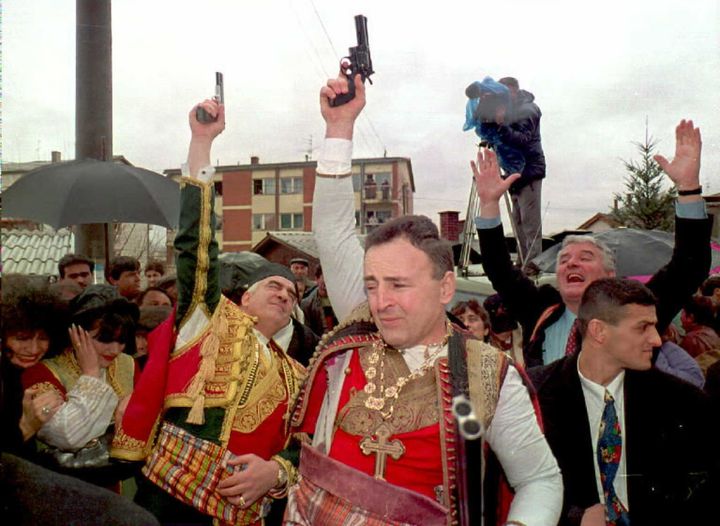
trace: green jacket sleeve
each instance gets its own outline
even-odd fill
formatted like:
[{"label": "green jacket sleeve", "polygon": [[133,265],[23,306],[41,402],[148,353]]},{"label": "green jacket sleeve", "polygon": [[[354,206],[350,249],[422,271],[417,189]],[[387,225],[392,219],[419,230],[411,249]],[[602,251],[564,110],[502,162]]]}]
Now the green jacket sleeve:
[{"label": "green jacket sleeve", "polygon": [[210,318],[220,299],[219,276],[218,245],[214,235],[216,226],[214,211],[214,192],[212,183],[204,183],[196,179],[183,177],[181,184],[181,206],[179,224],[175,239],[178,298],[176,321],[178,328],[197,306],[204,309]]}]

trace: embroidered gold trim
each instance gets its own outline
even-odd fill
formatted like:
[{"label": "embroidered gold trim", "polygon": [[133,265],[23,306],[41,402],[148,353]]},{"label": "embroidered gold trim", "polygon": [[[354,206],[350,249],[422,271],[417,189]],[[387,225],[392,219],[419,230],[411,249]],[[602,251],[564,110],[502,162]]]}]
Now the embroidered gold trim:
[{"label": "embroidered gold trim", "polygon": [[470,397],[477,415],[486,430],[489,426],[495,413],[503,378],[499,378],[509,357],[486,343],[470,339],[467,342],[467,366]]},{"label": "embroidered gold trim", "polygon": [[[393,434],[411,432],[438,423],[440,415],[435,385],[436,381],[432,368],[428,373],[407,383],[394,403],[394,410],[387,423]],[[372,434],[384,421],[380,412],[366,407],[365,403],[370,395],[364,389],[353,394],[338,416],[336,425],[349,434],[364,436]],[[385,382],[389,385],[394,385],[398,378],[408,376],[410,371],[402,355],[394,349],[389,349],[385,354]],[[370,362],[373,353],[371,348],[359,348],[360,363],[364,371],[377,365]]]},{"label": "embroidered gold trim", "polygon": [[40,382],[33,385],[37,388],[35,396],[50,391],[54,391],[62,397],[65,398],[65,393],[62,393],[57,387],[57,386],[50,382]]},{"label": "embroidered gold trim", "polygon": [[[196,179],[191,179],[185,178],[181,183],[181,188],[186,185],[192,186],[197,188],[201,191],[200,206],[200,216],[198,220],[199,223],[197,256],[194,280],[194,288],[192,294],[191,303],[186,311],[184,319],[180,321],[179,329],[183,326],[196,307],[205,305],[205,294],[207,290],[207,274],[209,267],[209,247],[213,234],[211,227],[210,214],[213,207],[211,185]],[[208,317],[212,316],[205,307],[205,312]]]},{"label": "embroidered gold trim", "polygon": [[[121,398],[131,393],[134,385],[135,362],[131,356],[124,354],[119,354],[110,364],[106,370],[106,383],[111,387],[117,396]],[[72,349],[66,349],[62,354],[42,362],[58,380],[67,391],[71,390],[83,374]]]}]

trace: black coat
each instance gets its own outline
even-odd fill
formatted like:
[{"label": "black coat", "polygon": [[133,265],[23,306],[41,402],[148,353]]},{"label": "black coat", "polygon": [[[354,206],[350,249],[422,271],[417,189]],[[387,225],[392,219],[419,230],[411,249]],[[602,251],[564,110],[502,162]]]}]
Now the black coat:
[{"label": "black coat", "polygon": [[541,112],[539,108],[534,102],[534,95],[524,90],[520,90],[516,101],[508,117],[508,123],[498,126],[498,134],[501,141],[506,144],[520,150],[525,158],[525,164],[521,178],[512,185],[511,192],[515,193],[530,182],[544,178],[546,174],[546,164],[541,142],[540,125]]},{"label": "black coat", "polygon": [[319,341],[319,337],[307,326],[292,318],[293,328],[293,335],[287,350],[287,354],[304,366],[307,367],[312,356]]},{"label": "black coat", "polygon": [[[528,368],[543,365],[542,348],[545,337],[545,329],[562,315],[565,308],[558,295],[549,294],[544,287],[539,288],[519,270],[513,267],[505,242],[502,224],[494,228],[478,230],[483,266],[494,288],[498,292],[509,311],[522,326],[525,364]],[[658,299],[657,310],[659,332],[663,332],[688,299],[697,289],[707,276],[711,264],[710,244],[710,232],[713,219],[685,219],[676,217],[675,246],[671,261],[656,273],[647,284]],[[536,330],[538,320],[547,308],[559,304],[559,308]]]},{"label": "black coat", "polygon": [[[629,519],[633,526],[676,526],[684,524],[720,524],[718,473],[720,462],[718,419],[712,414],[707,397],[700,390],[689,384],[655,369],[644,371],[626,370],[624,384],[624,446],[626,455]],[[583,393],[577,370],[578,355],[564,358],[549,365],[529,372],[536,387],[543,416],[545,435],[561,469],[564,485],[564,503],[560,526],[578,525],[585,509],[600,502],[594,470],[595,458]]]}]

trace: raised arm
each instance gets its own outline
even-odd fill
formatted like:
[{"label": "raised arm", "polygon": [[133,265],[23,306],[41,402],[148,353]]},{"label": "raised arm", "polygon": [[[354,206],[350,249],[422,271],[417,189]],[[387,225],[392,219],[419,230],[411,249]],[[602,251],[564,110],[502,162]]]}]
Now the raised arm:
[{"label": "raised arm", "polygon": [[[478,154],[476,163],[471,161],[471,166],[475,180],[480,204],[480,214],[476,221],[478,228],[483,267],[494,288],[498,293],[507,307],[522,326],[526,341],[532,332],[543,307],[539,299],[538,290],[534,283],[519,270],[513,267],[505,241],[500,215],[500,207],[499,202],[504,192],[519,178],[521,174],[513,174],[505,179],[501,178],[496,155],[492,150],[482,149]],[[528,366],[537,364],[528,361]]]},{"label": "raised arm", "polygon": [[352,183],[351,161],[354,123],[365,104],[365,88],[358,74],[355,78],[356,95],[354,99],[340,106],[332,107],[329,102],[338,95],[348,91],[347,79],[342,75],[336,79],[329,80],[320,93],[321,113],[326,123],[325,143],[319,159],[313,201],[313,231],[321,262],[329,296],[338,319],[342,320],[357,306],[365,300],[362,267],[364,252],[355,232],[355,198]]},{"label": "raised arm", "polygon": [[656,155],[654,158],[676,186],[679,193],[676,210],[675,244],[671,261],[654,275],[647,285],[657,295],[658,327],[660,331],[664,330],[688,299],[697,289],[707,276],[711,265],[710,238],[712,222],[707,216],[702,198],[699,174],[700,168],[702,144],[700,130],[694,127],[692,120],[682,120],[676,128],[676,143],[675,156],[671,162],[661,155]]},{"label": "raised arm", "polygon": [[[178,229],[175,239],[178,292],[177,323],[181,328],[191,316],[200,316],[207,320],[205,314],[212,314],[220,299],[219,277],[218,246],[214,236],[215,228],[214,203],[212,178],[214,171],[210,162],[210,153],[213,140],[224,130],[225,122],[224,107],[213,100],[207,100],[190,110],[189,122],[192,135],[189,147],[187,164],[183,168],[183,176],[181,182],[181,209]],[[199,105],[218,120],[207,123],[199,122],[196,117],[196,110]]]}]

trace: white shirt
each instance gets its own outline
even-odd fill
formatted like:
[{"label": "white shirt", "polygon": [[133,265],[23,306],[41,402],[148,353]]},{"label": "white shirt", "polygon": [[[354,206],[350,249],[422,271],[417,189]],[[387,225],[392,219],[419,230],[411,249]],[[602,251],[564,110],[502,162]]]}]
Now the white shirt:
[{"label": "white shirt", "polygon": [[600,425],[605,406],[604,396],[606,389],[613,398],[615,408],[621,431],[622,445],[621,457],[613,486],[620,501],[629,510],[627,490],[627,481],[624,409],[624,370],[605,387],[592,381],[583,376],[578,365],[578,373],[581,383],[590,427],[595,475],[600,502],[605,502],[600,475],[599,467],[596,456]]},{"label": "white shirt", "polygon": [[[507,521],[517,521],[529,526],[556,525],[561,513],[563,491],[562,480],[557,463],[538,425],[528,392],[515,368],[510,366],[501,389],[495,415],[484,437],[497,455],[511,484],[516,491]],[[313,230],[330,299],[338,319],[342,320],[366,299],[363,276],[364,251],[355,233],[354,210],[354,196],[351,177],[337,179],[318,177],[316,181],[313,202]],[[318,173],[329,175],[349,174],[351,170],[352,142],[344,139],[326,139],[318,163]],[[328,389],[318,421],[321,425],[328,413],[333,414],[337,407],[337,389]],[[424,353],[424,346],[405,350],[406,361],[411,370],[419,365],[416,354]]]},{"label": "white shirt", "polygon": [[74,451],[80,449],[93,439],[102,436],[106,431],[112,421],[118,402],[118,397],[106,380],[106,369],[101,369],[101,378],[85,375],[80,376],[74,386],[67,393],[67,399],[49,421],[44,424],[38,432],[38,438],[44,442],[61,450]]},{"label": "white shirt", "polygon": [[[294,328],[291,319],[287,325],[276,332],[272,337],[275,343],[286,353],[292,339]],[[267,345],[268,345],[269,339],[256,329],[253,328],[254,333],[260,344],[266,358],[269,358],[270,352]]]}]

